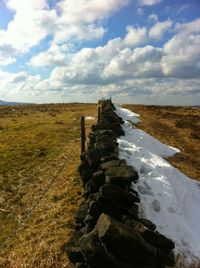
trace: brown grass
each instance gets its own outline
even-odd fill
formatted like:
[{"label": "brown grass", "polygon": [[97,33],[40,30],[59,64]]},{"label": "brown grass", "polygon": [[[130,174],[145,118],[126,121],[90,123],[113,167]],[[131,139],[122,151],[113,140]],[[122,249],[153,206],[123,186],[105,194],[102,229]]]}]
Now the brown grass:
[{"label": "brown grass", "polygon": [[196,180],[200,180],[200,160],[199,156],[200,148],[200,109],[194,109],[190,107],[149,106],[137,105],[125,105],[125,107],[139,114],[142,121],[138,126],[139,127],[159,140],[164,143],[178,148],[181,150],[181,153],[169,158],[168,161],[182,172],[191,178]]},{"label": "brown grass", "polygon": [[[74,228],[74,222],[73,217],[78,205],[81,201],[82,187],[77,171],[77,167],[79,162],[80,146],[80,142],[79,119],[81,115],[90,115],[96,118],[97,110],[97,105],[82,105],[78,104],[68,105],[34,105],[15,107],[0,107],[0,132],[1,137],[0,156],[1,175],[0,180],[0,226],[3,227],[0,231],[0,267],[14,268],[27,267],[66,267],[68,262],[67,258],[63,250],[63,246]],[[87,133],[95,121],[86,121]]]}]

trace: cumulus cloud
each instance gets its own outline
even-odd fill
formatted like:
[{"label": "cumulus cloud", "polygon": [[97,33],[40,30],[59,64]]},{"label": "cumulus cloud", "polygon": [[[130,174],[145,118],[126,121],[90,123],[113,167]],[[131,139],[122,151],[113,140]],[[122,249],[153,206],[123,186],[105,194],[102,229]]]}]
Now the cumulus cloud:
[{"label": "cumulus cloud", "polygon": [[147,37],[147,29],[145,27],[139,28],[140,27],[136,28],[132,27],[133,26],[128,26],[127,29],[127,33],[124,40],[124,44],[128,46],[135,46],[141,44],[145,42]]},{"label": "cumulus cloud", "polygon": [[156,4],[160,4],[158,3],[162,2],[162,0],[138,0],[139,5],[144,6],[152,6]]},{"label": "cumulus cloud", "polygon": [[52,44],[50,48],[47,51],[43,52],[40,53],[32,57],[29,63],[29,65],[37,67],[49,66],[54,65],[61,65],[66,64],[67,59],[67,55],[69,48],[66,44],[62,45]]},{"label": "cumulus cloud", "polygon": [[161,67],[160,62],[162,55],[162,49],[158,48],[155,48],[151,46],[146,46],[142,48],[136,48],[132,50],[127,48],[123,50],[115,57],[110,61],[109,65],[106,66],[103,73],[104,77],[116,79],[131,79],[140,77],[144,78],[151,77],[158,77],[162,76],[162,71]]},{"label": "cumulus cloud", "polygon": [[64,66],[61,67],[57,66],[52,72],[49,80],[54,86],[57,85],[60,87],[60,83],[89,85],[93,84],[96,85],[106,85],[119,81],[124,81],[127,79],[133,79],[139,77],[158,77],[162,76],[162,69],[160,64],[163,53],[162,48],[155,48],[151,46],[147,46],[140,48],[127,48],[124,43],[124,40],[120,39],[113,39],[106,45],[102,47],[92,48],[85,48],[76,53],[72,54]]},{"label": "cumulus cloud", "polygon": [[183,78],[189,78],[200,77],[200,45],[200,18],[188,23],[177,24],[175,28],[177,33],[164,45],[164,51],[165,55],[162,59],[162,63],[163,71],[166,76],[171,76]]},{"label": "cumulus cloud", "polygon": [[34,95],[36,92],[36,85],[40,83],[42,80],[40,75],[31,75],[27,72],[24,71],[15,73],[11,73],[3,71],[0,68],[0,78],[1,82],[0,93],[1,96],[6,96],[7,99],[12,100],[25,100],[29,97]]},{"label": "cumulus cloud", "polygon": [[62,43],[71,38],[82,40],[86,40],[97,39],[101,38],[105,34],[106,30],[103,26],[99,26],[99,22],[107,18],[114,12],[127,5],[131,1],[127,0],[123,1],[117,0],[102,1],[98,0],[76,0],[78,1],[69,0],[67,1],[66,0],[58,2],[57,7],[60,14],[57,21],[57,29],[54,36],[54,41],[58,43]]},{"label": "cumulus cloud", "polygon": [[[151,14],[147,20],[155,24],[150,28],[135,26],[128,26],[124,37],[111,39],[107,44],[93,48],[82,48],[78,51],[71,49],[70,42],[75,42],[99,39],[106,33],[104,21],[112,13],[127,5],[129,1],[111,0],[107,1],[93,0],[66,0],[58,1],[56,7],[51,10],[45,0],[24,0],[23,10],[19,5],[19,0],[8,0],[8,5],[15,13],[13,19],[8,25],[7,30],[0,30],[1,43],[0,48],[0,65],[6,65],[15,61],[16,52],[26,53],[31,47],[39,44],[41,40],[50,35],[52,39],[47,50],[33,56],[28,64],[34,67],[50,66],[52,70],[49,77],[44,79],[39,75],[32,75],[25,72],[20,72],[13,74],[0,71],[1,88],[0,93],[8,91],[10,97],[14,96],[20,99],[20,95],[32,97],[36,100],[41,100],[41,96],[46,97],[51,101],[62,100],[67,95],[70,101],[76,101],[78,97],[87,102],[88,94],[94,99],[103,96],[117,95],[120,101],[128,101],[130,97],[144,96],[148,97],[163,96],[190,96],[195,94],[199,98],[200,54],[200,19],[189,23],[175,24],[170,20],[159,22],[156,14]],[[174,35],[161,47],[154,47],[148,44],[160,40],[169,29],[174,29],[170,32]],[[151,5],[161,2],[155,0],[140,0],[140,6]],[[24,15],[24,7],[27,14]]]},{"label": "cumulus cloud", "polygon": [[[60,83],[87,85],[109,85],[117,81],[125,81],[129,79],[146,78],[154,78],[159,77],[164,79],[169,77],[182,78],[191,78],[199,76],[200,50],[199,52],[200,42],[199,27],[200,19],[190,23],[175,25],[176,33],[163,47],[158,48],[148,45],[138,47],[133,43],[142,42],[148,30],[130,27],[124,39],[118,38],[109,41],[105,46],[101,46],[94,48],[84,48],[75,53],[69,53],[67,60],[63,61],[62,56],[60,59],[60,66],[57,66],[51,73],[49,81],[54,85],[60,87]],[[48,53],[48,55],[42,54],[32,59],[32,64],[40,66],[50,62],[56,62],[53,51]],[[129,40],[130,35],[138,37]],[[137,36],[143,36],[141,39]]]},{"label": "cumulus cloud", "polygon": [[[199,71],[199,49],[200,45],[199,34],[199,19],[190,23],[180,24],[176,24],[175,29],[175,34],[163,47],[158,48],[148,45],[139,47],[135,47],[131,41],[129,46],[127,40],[128,31],[124,39],[118,38],[109,41],[105,46],[101,46],[94,48],[84,48],[77,52],[68,55],[70,55],[65,65],[54,68],[49,78],[39,83],[37,87],[59,92],[60,89],[64,90],[73,95],[78,86],[82,91],[86,88],[95,88],[96,95],[101,94],[105,96],[116,94],[124,98],[125,102],[125,95],[128,96],[159,96],[161,102],[163,97],[178,95],[181,101],[181,96],[191,96],[196,94],[198,100],[199,94],[198,90],[200,83],[198,79]],[[183,78],[191,78],[187,80]]]},{"label": "cumulus cloud", "polygon": [[58,3],[58,7],[60,11],[63,15],[62,19],[66,21],[67,24],[75,24],[75,25],[83,23],[91,24],[97,20],[101,20],[106,18],[112,13],[127,5],[130,1],[128,0],[120,1],[122,0],[109,0],[105,1],[95,0],[75,0],[77,1],[69,0],[63,0],[59,2]]},{"label": "cumulus cloud", "polygon": [[149,37],[153,39],[161,39],[165,33],[167,31],[172,27],[173,23],[172,21],[168,20],[167,21],[159,22],[157,22],[149,31]]},{"label": "cumulus cloud", "polygon": [[39,44],[39,42],[52,32],[53,26],[57,17],[55,10],[51,10],[47,9],[47,5],[46,1],[42,0],[37,1],[29,0],[28,1],[24,0],[21,2],[14,0],[9,0],[6,2],[9,9],[15,10],[15,14],[13,19],[8,25],[7,30],[2,33],[1,36],[2,42],[6,45],[11,46],[15,49],[20,52],[27,52],[30,48]]},{"label": "cumulus cloud", "polygon": [[1,30],[0,34],[1,40],[1,44],[11,46],[21,53],[26,53],[34,46],[39,45],[42,40],[48,36],[52,37],[55,43],[64,43],[70,39],[79,40],[77,41],[99,39],[105,34],[106,30],[103,26],[103,20],[108,18],[110,15],[129,3],[129,0],[122,1],[118,0],[98,1],[100,0],[79,0],[75,1],[71,0],[65,0],[59,1],[53,9],[50,9],[47,0],[23,0],[19,1],[15,0],[8,0],[6,3],[8,8],[13,10],[15,13],[13,18],[8,25],[7,30]]}]

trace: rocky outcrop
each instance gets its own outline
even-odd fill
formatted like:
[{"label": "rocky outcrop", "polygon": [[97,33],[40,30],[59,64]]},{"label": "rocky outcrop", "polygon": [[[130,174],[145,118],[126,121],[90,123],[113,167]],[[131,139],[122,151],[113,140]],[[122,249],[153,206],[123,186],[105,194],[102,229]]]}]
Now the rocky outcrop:
[{"label": "rocky outcrop", "polygon": [[79,172],[83,183],[85,200],[79,208],[75,216],[76,224],[76,229],[72,235],[65,248],[72,267],[103,268],[161,268],[174,265],[174,258],[173,253],[174,243],[170,240],[156,231],[156,227],[152,222],[147,219],[140,219],[138,213],[138,204],[140,201],[138,194],[133,188],[139,178],[137,172],[123,160],[118,159],[118,147],[117,138],[124,134],[122,127],[123,120],[115,114],[115,108],[110,100],[103,100],[101,108],[100,122],[92,127],[92,131],[89,136],[89,142],[87,152],[81,156],[82,161],[79,167]]}]

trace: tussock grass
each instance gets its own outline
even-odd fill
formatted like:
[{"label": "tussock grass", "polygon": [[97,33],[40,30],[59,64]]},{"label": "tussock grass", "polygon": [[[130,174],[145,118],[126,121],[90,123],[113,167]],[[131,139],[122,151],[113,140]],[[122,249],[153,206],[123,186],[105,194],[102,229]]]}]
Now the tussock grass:
[{"label": "tussock grass", "polygon": [[[32,105],[16,107],[0,107],[0,133],[1,137],[0,154],[0,164],[1,168],[0,183],[0,224],[2,227],[0,231],[0,267],[66,267],[68,262],[67,258],[63,250],[63,247],[74,228],[74,223],[73,216],[81,201],[82,187],[77,171],[77,167],[79,162],[80,146],[80,142],[79,119],[81,115],[90,115],[96,118],[97,110],[97,105],[65,104],[55,105]],[[94,123],[94,121],[86,121],[87,132]]]}]

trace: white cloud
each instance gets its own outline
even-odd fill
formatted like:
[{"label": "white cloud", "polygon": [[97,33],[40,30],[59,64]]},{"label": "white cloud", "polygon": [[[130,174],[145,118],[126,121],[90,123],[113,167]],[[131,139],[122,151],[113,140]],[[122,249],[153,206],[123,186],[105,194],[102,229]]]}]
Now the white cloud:
[{"label": "white cloud", "polygon": [[61,67],[57,66],[52,72],[49,81],[51,88],[60,87],[60,83],[90,85],[92,84],[97,85],[104,85],[112,83],[115,81],[124,81],[127,79],[132,79],[138,77],[157,77],[162,76],[162,69],[160,64],[162,55],[163,55],[162,49],[150,46],[146,46],[142,48],[126,48],[123,40],[119,39],[115,39],[108,42],[108,44],[103,47],[91,48],[86,48],[82,49],[78,52],[71,55],[65,65]]},{"label": "white cloud", "polygon": [[136,48],[132,50],[127,48],[123,50],[115,57],[111,60],[109,64],[105,68],[103,74],[105,78],[114,79],[112,80],[119,79],[121,80],[126,79],[131,79],[141,77],[145,78],[150,77],[162,77],[162,71],[160,63],[163,53],[161,48],[155,48],[151,46],[146,46],[142,48]]},{"label": "white cloud", "polygon": [[165,55],[162,59],[162,64],[163,70],[165,75],[170,76],[185,78],[200,77],[200,18],[189,23],[177,24],[175,28],[177,33],[164,45],[164,51]]},{"label": "white cloud", "polygon": [[110,15],[129,3],[129,0],[122,1],[118,0],[110,0],[106,1],[94,0],[65,0],[59,1],[54,9],[49,9],[48,2],[47,0],[20,0],[22,1],[14,0],[9,0],[6,2],[8,8],[14,10],[15,13],[13,19],[9,23],[6,31],[1,30],[0,35],[2,44],[12,47],[21,53],[26,53],[34,46],[39,45],[42,40],[48,36],[53,36],[54,42],[63,43],[72,39],[77,41],[99,39],[105,34],[106,30],[103,25],[105,19],[107,19]]},{"label": "white cloud", "polygon": [[[175,28],[177,32],[175,36],[170,39],[164,46],[163,48],[157,48],[147,45],[143,47],[133,47],[135,46],[134,42],[142,42],[143,38],[136,38],[128,42],[126,37],[136,29],[131,27],[124,39],[118,38],[111,40],[104,46],[100,46],[96,48],[85,48],[75,53],[69,53],[67,59],[62,66],[57,66],[52,72],[49,80],[47,82],[51,84],[51,88],[57,88],[61,87],[61,84],[100,85],[109,85],[118,81],[123,81],[141,78],[159,78],[168,79],[168,77],[182,78],[189,77],[197,77],[200,73],[199,71],[200,67],[200,48],[200,36],[198,35],[200,19],[192,23],[182,24],[177,24]],[[40,56],[32,61],[36,65],[44,64],[45,61],[54,63],[53,54],[48,59]],[[145,31],[141,31],[146,34],[146,28]],[[136,34],[140,31],[137,29]],[[61,59],[61,65],[62,65],[62,57]]]},{"label": "white cloud", "polygon": [[48,8],[47,0],[36,0],[38,1],[32,0],[20,0],[20,2],[19,4],[19,0],[7,0],[6,3],[7,7],[18,12],[23,14],[28,12],[32,12],[30,11],[39,9],[38,10],[46,8]]},{"label": "white cloud", "polygon": [[159,3],[163,1],[161,0],[138,0],[139,4],[139,5],[144,6],[151,6],[156,4],[160,4]]},{"label": "white cloud", "polygon": [[168,20],[167,21],[159,22],[158,22],[153,26],[152,27],[149,31],[149,37],[153,39],[161,39],[165,33],[167,31],[172,27],[173,23],[172,21]]},{"label": "white cloud", "polygon": [[[172,21],[157,22],[157,14],[152,14],[148,17],[149,21],[157,23],[148,31],[146,27],[127,26],[127,32],[124,38],[116,38],[109,41],[106,45],[93,48],[83,48],[75,53],[67,44],[85,40],[100,39],[106,32],[104,20],[109,17],[111,13],[118,10],[128,3],[128,1],[111,0],[107,1],[93,0],[63,0],[58,2],[56,9],[50,10],[44,0],[38,1],[28,0],[23,3],[27,14],[25,14],[18,0],[9,0],[9,7],[16,11],[13,20],[9,24],[7,30],[0,30],[0,65],[6,65],[15,61],[16,52],[26,52],[33,46],[39,44],[41,40],[49,35],[53,37],[50,47],[45,51],[33,56],[29,64],[35,67],[50,66],[55,67],[47,79],[43,79],[38,75],[30,75],[26,72],[20,72],[13,74],[0,71],[1,86],[0,91],[0,98],[6,92],[9,99],[23,97],[37,101],[45,101],[47,97],[49,101],[64,100],[65,96],[69,96],[68,101],[75,101],[79,98],[86,101],[92,96],[93,100],[102,94],[107,96],[116,94],[124,100],[128,100],[132,97],[137,98],[145,95],[148,100],[148,96],[156,96],[161,99],[167,96],[189,96],[195,95],[197,100],[199,96],[200,56],[200,19],[190,23],[176,24],[173,30],[174,36],[162,47],[158,48],[148,45],[148,41],[153,41],[161,38],[173,25]],[[141,0],[141,5],[153,5],[160,1],[147,1]]]},{"label": "white cloud", "polygon": [[85,40],[98,39],[102,38],[106,31],[104,27],[99,25],[99,23],[106,19],[113,13],[117,11],[131,2],[128,0],[123,1],[119,0],[110,0],[106,1],[94,0],[65,0],[57,3],[58,9],[61,14],[58,18],[57,23],[57,29],[55,33],[54,40],[55,42],[60,43],[64,42],[70,38],[78,39],[81,40]]},{"label": "white cloud", "polygon": [[31,75],[27,72],[22,71],[22,72],[15,73],[11,73],[0,70],[0,78],[1,82],[0,93],[1,98],[2,96],[9,100],[25,100],[36,93],[36,86],[39,82],[43,81],[42,80],[40,75]]},{"label": "white cloud", "polygon": [[19,4],[19,1],[15,0],[10,0],[7,2],[7,6],[15,11],[14,19],[8,24],[7,30],[3,32],[1,36],[2,42],[6,45],[11,46],[15,49],[20,52],[27,52],[32,47],[38,45],[41,40],[45,38],[48,34],[52,33],[53,26],[57,18],[56,10],[50,10],[46,9],[46,1],[41,0],[39,1],[27,0],[29,1],[23,0]]},{"label": "white cloud", "polygon": [[110,16],[110,14],[115,12],[128,4],[131,1],[127,0],[122,1],[120,0],[109,0],[105,1],[97,0],[75,0],[77,1],[69,0],[66,0],[58,2],[58,7],[60,11],[63,16],[60,18],[68,24],[78,25],[82,23],[92,24],[93,23],[98,20],[102,20]]},{"label": "white cloud", "polygon": [[50,48],[47,51],[43,52],[40,53],[32,57],[29,64],[32,66],[39,67],[54,65],[61,65],[66,64],[67,58],[67,54],[69,49],[67,45],[63,45],[59,46],[56,44],[52,44]]},{"label": "white cloud", "polygon": [[158,20],[158,16],[156,14],[152,14],[148,16],[148,21],[151,22],[157,22]]},{"label": "white cloud", "polygon": [[131,26],[128,26],[127,29],[127,33],[124,39],[124,44],[128,46],[136,46],[145,42],[147,37],[147,29],[145,27],[139,28],[135,28]]},{"label": "white cloud", "polygon": [[100,39],[102,38],[106,31],[102,26],[97,26],[93,24],[91,25],[86,25],[82,24],[78,25],[70,25],[66,26],[61,24],[58,24],[58,30],[55,32],[54,37],[54,42],[58,44],[61,44],[66,42],[69,40],[73,41],[74,42],[81,40],[87,41],[91,40]]}]

